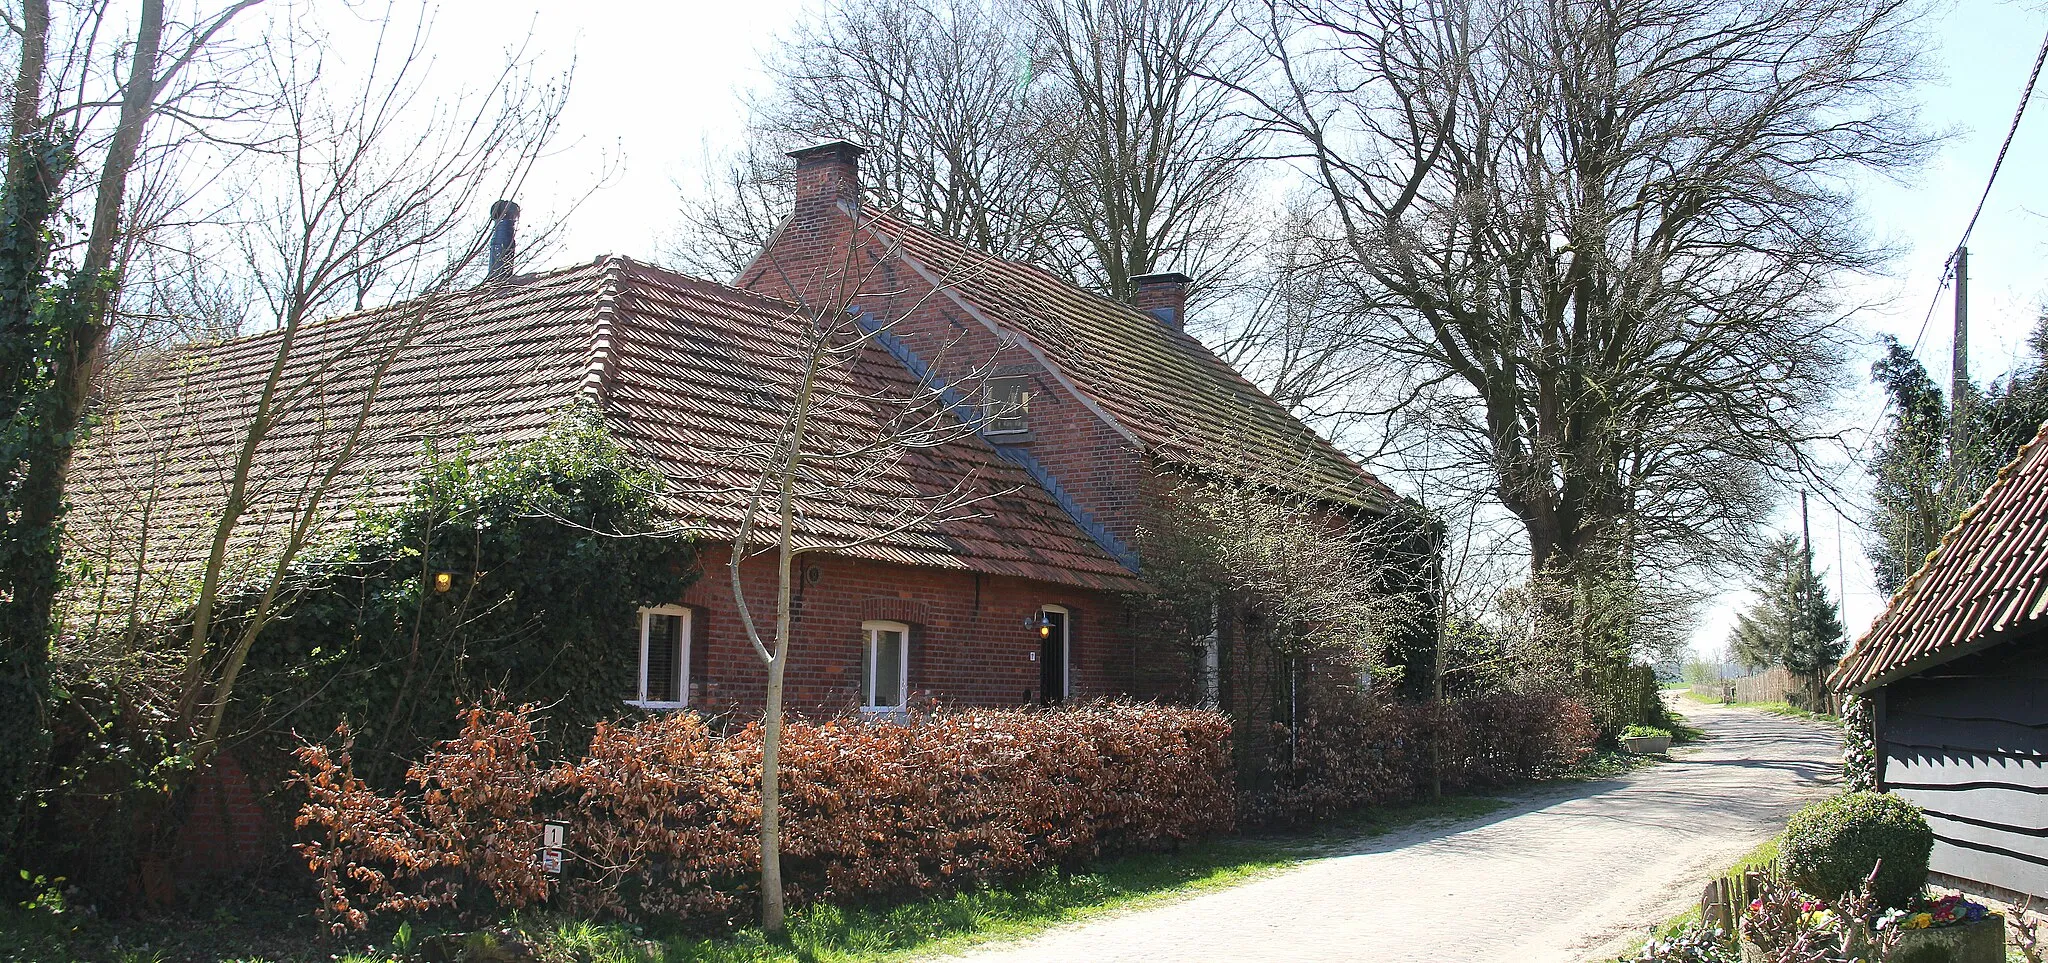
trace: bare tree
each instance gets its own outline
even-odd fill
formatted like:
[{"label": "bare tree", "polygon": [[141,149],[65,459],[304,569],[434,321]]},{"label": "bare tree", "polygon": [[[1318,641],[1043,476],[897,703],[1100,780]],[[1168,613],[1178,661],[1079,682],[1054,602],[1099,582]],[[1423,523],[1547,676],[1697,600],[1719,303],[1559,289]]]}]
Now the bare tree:
[{"label": "bare tree", "polygon": [[[239,671],[275,608],[297,554],[332,516],[328,502],[366,442],[385,375],[416,340],[441,299],[462,277],[474,278],[484,236],[478,216],[488,198],[514,195],[554,135],[568,80],[538,78],[531,58],[518,50],[485,88],[435,100],[425,86],[431,21],[424,12],[406,19],[394,8],[382,24],[366,76],[329,82],[317,35],[287,34],[273,40],[262,63],[284,118],[274,170],[280,195],[252,197],[243,247],[250,281],[267,309],[276,344],[267,372],[249,406],[205,555],[180,676],[173,728],[194,733],[188,753],[196,766],[215,748]],[[223,650],[213,616],[237,536],[254,512],[270,539],[255,586],[256,606],[242,617]],[[356,346],[309,365],[296,358],[299,332],[322,315],[388,301],[405,303],[361,327]],[[311,419],[326,436],[311,464],[280,464],[264,453],[273,433],[287,421]]]},{"label": "bare tree", "polygon": [[1196,279],[1198,288],[1213,287],[1233,277],[1261,223],[1249,217],[1248,166],[1254,160],[1256,132],[1237,115],[1228,88],[1199,74],[1241,80],[1249,62],[1233,53],[1229,4],[1218,0],[1027,0],[1031,21],[1040,35],[1041,59],[1047,63],[1046,91],[1039,109],[1044,174],[1060,207],[1055,216],[1077,241],[1071,272],[1089,286],[1124,301],[1135,295],[1131,278],[1171,268]]},{"label": "bare tree", "polygon": [[[986,419],[1010,415],[969,404],[952,387],[985,376],[987,365],[961,365],[941,381],[938,363],[912,372],[914,380],[904,384],[903,365],[885,349],[894,336],[891,323],[877,322],[842,299],[795,304],[789,324],[799,334],[787,343],[764,343],[759,371],[780,420],[768,438],[724,456],[738,485],[683,486],[682,494],[700,502],[738,502],[738,513],[727,574],[743,628],[767,671],[762,733],[760,856],[763,929],[780,933],[785,915],[780,869],[780,755],[786,669],[791,658],[792,596],[802,555],[814,551],[846,552],[940,521],[974,516],[980,503],[1014,490],[969,469],[946,482],[905,479],[927,461],[923,453],[962,441],[982,429]],[[864,264],[851,252],[811,290],[855,292],[870,289],[884,259]],[[772,559],[772,613],[751,601],[743,576],[744,563],[763,556]],[[850,537],[824,537],[804,530],[804,519],[835,518],[836,506],[855,506],[862,520],[840,526],[860,533]],[[943,280],[904,313],[912,314],[949,283]],[[949,345],[941,345],[933,360],[942,361]]]},{"label": "bare tree", "polygon": [[[1917,64],[1912,7],[1901,0],[1781,0],[1743,8],[1686,0],[1639,3],[1268,0],[1245,23],[1268,67],[1258,84],[1229,83],[1268,131],[1288,140],[1326,215],[1306,226],[1340,310],[1374,319],[1358,340],[1387,372],[1407,372],[1389,409],[1427,400],[1457,414],[1444,428],[1451,455],[1432,468],[1462,468],[1518,519],[1539,578],[1628,582],[1641,570],[1723,560],[1753,537],[1773,476],[1802,469],[1837,377],[1844,336],[1837,280],[1879,264],[1857,223],[1843,180],[1859,171],[1895,172],[1920,157],[1927,142],[1902,104]],[[1537,593],[1554,624],[1570,625],[1573,593]]]},{"label": "bare tree", "polygon": [[[0,354],[9,361],[0,379],[0,505],[0,655],[4,655],[4,676],[0,676],[0,719],[21,736],[0,762],[0,797],[10,800],[0,818],[8,858],[13,856],[17,808],[29,800],[47,739],[45,708],[51,617],[60,583],[59,530],[67,472],[111,325],[116,259],[129,232],[122,214],[153,117],[191,92],[186,82],[213,53],[220,33],[258,0],[239,0],[201,11],[190,23],[167,22],[164,0],[140,0],[131,32],[112,23],[105,4],[83,4],[71,21],[84,26],[64,48],[48,0],[23,0],[18,21],[8,16],[18,46],[9,122],[6,198],[9,296],[0,308]],[[95,169],[82,248],[68,265],[49,244],[69,173],[79,168]],[[71,87],[67,76],[105,91],[96,101],[51,108]],[[125,48],[102,49],[97,42],[103,27],[109,36],[129,35]],[[112,124],[102,123],[100,107],[116,110]],[[57,291],[44,290],[52,277],[63,277]]]},{"label": "bare tree", "polygon": [[781,152],[827,139],[849,139],[867,146],[868,189],[876,203],[997,257],[1037,264],[1115,297],[1130,298],[1132,276],[1177,269],[1212,291],[1235,273],[1264,220],[1245,215],[1252,131],[1238,120],[1223,89],[1197,79],[1198,69],[1239,78],[1244,62],[1227,59],[1228,3],[1220,0],[839,0],[794,32],[770,64],[773,88],[753,104],[757,143],[719,168],[704,186],[710,198],[685,209],[685,232],[675,252],[686,267],[722,275],[735,273],[767,239],[787,206],[789,176]]},{"label": "bare tree", "polygon": [[[753,143],[725,166],[707,204],[685,209],[687,267],[735,275],[763,244],[788,208],[790,178],[782,152],[824,140],[847,139],[864,145],[867,188],[881,205],[903,211],[926,226],[1000,256],[1046,263],[1057,253],[1051,234],[1054,213],[1039,172],[1032,107],[1032,36],[1004,0],[838,0],[798,26],[767,63],[773,87],[752,103]],[[763,189],[773,191],[772,203],[758,203]]]}]

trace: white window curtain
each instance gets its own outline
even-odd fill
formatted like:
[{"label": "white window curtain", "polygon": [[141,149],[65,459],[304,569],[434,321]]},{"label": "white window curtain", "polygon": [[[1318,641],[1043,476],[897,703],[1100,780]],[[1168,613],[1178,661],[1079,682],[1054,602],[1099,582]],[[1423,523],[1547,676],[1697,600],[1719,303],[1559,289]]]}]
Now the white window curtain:
[{"label": "white window curtain", "polygon": [[862,705],[864,710],[874,712],[893,712],[903,710],[907,703],[909,647],[909,627],[902,623],[878,621],[863,622],[864,643]]}]

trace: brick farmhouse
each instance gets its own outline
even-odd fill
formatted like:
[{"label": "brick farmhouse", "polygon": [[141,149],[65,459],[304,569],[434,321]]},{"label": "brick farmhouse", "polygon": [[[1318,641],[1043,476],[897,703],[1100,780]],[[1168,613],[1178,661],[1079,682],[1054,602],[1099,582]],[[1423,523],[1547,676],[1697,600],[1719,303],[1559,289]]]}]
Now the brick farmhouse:
[{"label": "brick farmhouse", "polygon": [[[795,528],[800,546],[788,704],[802,711],[895,711],[919,701],[986,705],[1045,703],[1118,694],[1188,701],[1218,698],[1218,648],[1160,639],[1133,601],[1148,589],[1135,544],[1175,474],[1231,464],[1355,515],[1383,514],[1399,501],[1384,484],[1306,427],[1184,331],[1187,278],[1167,273],[1142,278],[1135,306],[1091,294],[1034,267],[1002,261],[862,205],[858,147],[841,143],[798,151],[795,211],[733,287],[697,280],[618,256],[542,273],[506,273],[470,290],[313,324],[298,331],[283,382],[322,385],[275,429],[256,470],[279,490],[336,441],[337,420],[321,413],[356,403],[371,391],[367,362],[403,331],[403,346],[378,380],[348,502],[385,505],[403,497],[427,444],[497,447],[537,438],[568,405],[594,403],[615,437],[663,478],[662,513],[698,540],[701,578],[679,578],[673,598],[619,616],[620,644],[635,653],[620,695],[640,707],[724,709],[759,703],[766,673],[742,630],[725,570],[745,488],[732,455],[774,434],[787,411],[808,310],[849,310],[878,330],[826,391],[883,405],[937,380],[961,391],[972,432],[803,496]],[[199,551],[227,461],[279,345],[273,332],[232,339],[160,364],[131,388],[75,469],[73,539],[118,560],[148,556],[136,580],[175,595],[175,572]],[[890,507],[947,485],[980,493],[973,509],[892,525]],[[856,438],[887,419],[874,405],[833,405],[818,430]],[[764,609],[774,593],[772,554],[744,564],[748,599]],[[266,525],[259,510],[248,527],[249,552],[260,555]]]}]

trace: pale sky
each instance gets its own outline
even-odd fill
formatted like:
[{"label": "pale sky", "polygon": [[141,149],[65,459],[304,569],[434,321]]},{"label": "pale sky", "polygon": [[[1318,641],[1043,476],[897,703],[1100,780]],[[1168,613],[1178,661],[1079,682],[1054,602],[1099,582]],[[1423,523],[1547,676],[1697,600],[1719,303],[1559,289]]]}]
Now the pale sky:
[{"label": "pale sky", "polygon": [[[606,252],[651,258],[677,221],[677,183],[694,184],[703,155],[735,149],[742,135],[744,92],[760,83],[760,56],[813,0],[650,3],[609,0],[537,3],[496,0],[443,0],[435,29],[436,76],[443,81],[489,68],[502,49],[535,25],[537,47],[558,66],[577,58],[564,147],[529,188],[529,195],[580,192],[605,158],[619,158],[618,174],[568,219],[555,262],[582,261]],[[1995,0],[1966,0],[1935,9],[1926,19],[1935,79],[1922,87],[1919,106],[1930,126],[1956,131],[1911,185],[1868,184],[1862,207],[1873,228],[1900,251],[1891,276],[1857,293],[1885,302],[1854,319],[1863,334],[1889,332],[1912,344],[1945,260],[1976,201],[2048,23],[2042,10]],[[2010,367],[2048,290],[2048,177],[2048,104],[2036,102],[2020,132],[1971,242],[1971,368],[1981,381]],[[1817,560],[1843,590],[1845,622],[1857,634],[1883,606],[1869,579],[1856,523],[1816,499],[1812,525]],[[1947,378],[1950,314],[1945,294],[1921,342],[1920,354],[1938,381]],[[1734,587],[1704,615],[1694,645],[1705,652],[1718,648],[1741,596]],[[1869,354],[1853,363],[1854,384],[1842,404],[1866,427],[1876,419],[1880,398],[1866,379]],[[1788,493],[1782,524],[1796,532],[1796,493]]]}]

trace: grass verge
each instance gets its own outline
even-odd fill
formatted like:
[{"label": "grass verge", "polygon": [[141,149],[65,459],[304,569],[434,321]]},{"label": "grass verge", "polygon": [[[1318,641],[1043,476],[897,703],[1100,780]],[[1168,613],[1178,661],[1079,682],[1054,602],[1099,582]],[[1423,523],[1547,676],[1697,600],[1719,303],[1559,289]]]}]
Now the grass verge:
[{"label": "grass verge", "polygon": [[[505,924],[539,945],[542,959],[596,963],[871,963],[958,949],[987,941],[1027,936],[1067,922],[1138,909],[1187,895],[1227,887],[1328,854],[1334,844],[1381,835],[1428,821],[1476,818],[1503,808],[1505,800],[1453,795],[1436,801],[1368,810],[1300,832],[1233,837],[1167,852],[1110,859],[1080,871],[1050,870],[1011,884],[884,908],[808,907],[792,913],[785,936],[773,939],[753,927],[716,937],[534,913],[508,920]],[[0,960],[45,963],[74,960],[137,963],[231,960],[241,963],[382,963],[401,958],[432,930],[423,926],[400,933],[387,928],[347,941],[320,940],[317,928],[282,907],[296,905],[280,899],[219,913],[211,920],[106,920],[53,907],[0,910]]]},{"label": "grass verge", "polygon": [[[1667,920],[1650,929],[1643,939],[1634,943],[1620,959],[1627,960],[1639,953],[1642,947],[1652,939],[1668,939],[1678,935],[1696,923],[1700,919],[1699,908],[1694,905],[1678,915]],[[1717,878],[1722,878],[1744,872],[1762,869],[1774,863],[1778,856],[1781,836],[1772,836],[1724,870]]]}]

